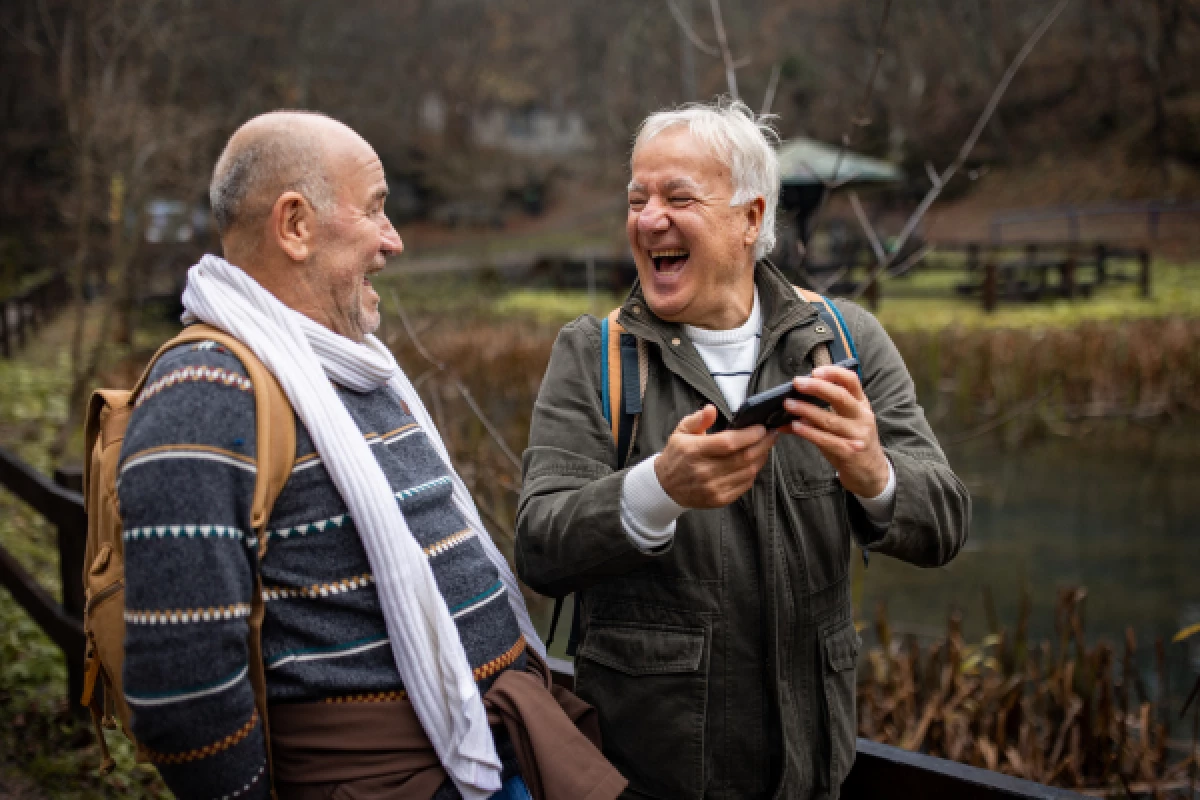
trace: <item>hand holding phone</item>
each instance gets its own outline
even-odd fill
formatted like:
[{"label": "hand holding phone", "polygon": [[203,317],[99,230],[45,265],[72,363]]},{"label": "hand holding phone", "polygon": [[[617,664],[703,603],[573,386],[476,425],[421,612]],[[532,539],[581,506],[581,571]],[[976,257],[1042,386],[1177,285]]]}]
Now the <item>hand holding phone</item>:
[{"label": "hand holding phone", "polygon": [[[737,411],[730,425],[730,429],[741,429],[761,424],[769,430],[777,429],[786,425],[795,418],[785,410],[784,401],[789,398],[812,404],[822,408],[829,408],[829,404],[824,400],[802,393],[795,389],[791,381],[747,398]],[[831,365],[852,370],[858,367],[858,359],[850,358]]]}]

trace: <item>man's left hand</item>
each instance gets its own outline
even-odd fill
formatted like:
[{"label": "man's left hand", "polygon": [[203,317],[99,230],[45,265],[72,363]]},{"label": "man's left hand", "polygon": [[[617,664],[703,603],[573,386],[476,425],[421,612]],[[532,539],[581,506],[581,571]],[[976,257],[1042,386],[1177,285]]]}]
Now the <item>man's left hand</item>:
[{"label": "man's left hand", "polygon": [[860,497],[875,498],[883,492],[889,480],[890,467],[878,436],[875,416],[856,373],[840,367],[827,366],[814,369],[810,377],[795,377],[792,383],[799,392],[824,400],[831,405],[828,410],[806,402],[790,399],[785,401],[785,409],[796,419],[783,429],[813,443],[837,471],[841,482],[845,489]]}]

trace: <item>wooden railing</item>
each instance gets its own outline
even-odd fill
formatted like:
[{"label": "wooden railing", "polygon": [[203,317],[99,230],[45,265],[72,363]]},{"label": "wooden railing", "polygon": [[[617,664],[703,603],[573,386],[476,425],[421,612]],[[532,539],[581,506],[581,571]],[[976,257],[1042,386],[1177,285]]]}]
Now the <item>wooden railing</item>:
[{"label": "wooden railing", "polygon": [[0,545],[0,585],[8,589],[14,598],[64,654],[68,669],[68,691],[72,706],[77,707],[82,688],[85,641],[82,625],[84,590],[82,582],[87,523],[82,496],[79,491],[80,474],[76,471],[58,471],[55,483],[8,451],[0,448],[0,485],[30,506],[56,527],[63,602],[59,602]]},{"label": "wooden railing", "polygon": [[66,303],[70,297],[70,289],[65,274],[60,272],[52,275],[17,296],[0,300],[0,357],[10,358],[18,350],[24,347],[30,337],[48,320],[52,313]]},{"label": "wooden railing", "polygon": [[[0,485],[34,508],[57,528],[64,603],[59,603],[0,545],[0,582],[65,655],[68,666],[68,688],[70,703],[77,708],[82,682],[82,662],[85,644],[82,629],[83,593],[82,574],[86,532],[86,517],[80,492],[79,471],[58,471],[53,482],[6,450],[0,449]],[[842,790],[844,800],[866,800],[870,798],[954,798],[958,800],[1065,800],[1083,797],[1074,793],[993,772],[861,739],[857,742],[857,759]],[[572,662],[550,658],[555,682],[570,689],[574,684],[574,670]]]}]

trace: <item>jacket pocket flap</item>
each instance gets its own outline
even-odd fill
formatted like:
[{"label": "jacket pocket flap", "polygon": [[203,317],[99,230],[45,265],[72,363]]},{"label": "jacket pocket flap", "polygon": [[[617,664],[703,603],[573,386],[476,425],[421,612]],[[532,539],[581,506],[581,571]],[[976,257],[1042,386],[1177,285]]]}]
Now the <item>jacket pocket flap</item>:
[{"label": "jacket pocket flap", "polygon": [[840,672],[853,669],[856,664],[861,641],[852,623],[843,626],[825,635],[824,644],[828,666],[833,672]]},{"label": "jacket pocket flap", "polygon": [[694,672],[699,669],[703,657],[705,634],[703,629],[670,628],[645,626],[606,626],[593,623],[587,633],[579,656],[629,675],[646,675]]}]

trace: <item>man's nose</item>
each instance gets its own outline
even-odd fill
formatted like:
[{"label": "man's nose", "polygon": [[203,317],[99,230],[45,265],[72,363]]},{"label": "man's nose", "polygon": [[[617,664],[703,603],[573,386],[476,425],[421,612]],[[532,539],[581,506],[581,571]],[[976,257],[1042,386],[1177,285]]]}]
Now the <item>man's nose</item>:
[{"label": "man's nose", "polygon": [[637,223],[639,232],[648,234],[665,232],[670,226],[670,219],[661,204],[651,200],[644,207],[638,215]]},{"label": "man's nose", "polygon": [[400,236],[389,220],[388,220],[382,232],[381,247],[381,251],[386,255],[398,255],[403,252],[404,246]]}]

